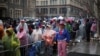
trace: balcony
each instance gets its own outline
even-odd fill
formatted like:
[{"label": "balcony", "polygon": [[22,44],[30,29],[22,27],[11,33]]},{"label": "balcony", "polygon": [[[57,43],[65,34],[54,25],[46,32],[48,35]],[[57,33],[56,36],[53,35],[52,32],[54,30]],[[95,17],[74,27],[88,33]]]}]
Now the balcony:
[{"label": "balcony", "polygon": [[7,1],[8,0],[0,0],[0,7],[4,7],[7,8],[7,3],[6,5]]}]

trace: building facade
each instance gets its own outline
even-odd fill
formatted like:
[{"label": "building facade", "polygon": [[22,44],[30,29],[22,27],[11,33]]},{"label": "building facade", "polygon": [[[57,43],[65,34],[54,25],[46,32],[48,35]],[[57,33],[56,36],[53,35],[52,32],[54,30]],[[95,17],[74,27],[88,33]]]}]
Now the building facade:
[{"label": "building facade", "polygon": [[95,16],[97,19],[97,31],[99,39],[100,41],[100,0],[95,0],[94,7]]},{"label": "building facade", "polygon": [[70,17],[75,17],[79,18],[82,17],[86,17],[88,13],[88,10],[86,5],[88,1],[86,0],[36,0],[36,16],[39,17],[53,17],[61,15],[61,16]]},{"label": "building facade", "polygon": [[[35,1],[37,0],[26,0],[26,4],[25,2],[24,5],[24,17],[35,17]],[[24,0],[24,1],[25,1],[25,0]]]},{"label": "building facade", "polygon": [[[34,2],[33,1],[30,2],[29,0],[0,0],[0,11],[1,13],[0,13],[0,17],[21,18],[21,17],[30,17],[30,14],[32,14],[33,15],[34,13],[33,12],[34,10],[33,10],[35,6],[30,6],[30,4],[32,4],[33,3],[34,4]],[[30,13],[30,11],[32,12]],[[32,14],[33,13],[33,14]]]}]

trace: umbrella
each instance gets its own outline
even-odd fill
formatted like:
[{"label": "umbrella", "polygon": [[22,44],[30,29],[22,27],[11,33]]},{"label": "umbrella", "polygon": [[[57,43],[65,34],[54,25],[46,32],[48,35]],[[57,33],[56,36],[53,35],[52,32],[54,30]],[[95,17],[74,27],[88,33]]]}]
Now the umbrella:
[{"label": "umbrella", "polygon": [[61,16],[58,17],[59,20],[63,20],[65,18]]},{"label": "umbrella", "polygon": [[54,17],[53,20],[57,20],[57,17]]},{"label": "umbrella", "polygon": [[75,18],[73,17],[69,17],[65,19],[66,22],[70,22],[74,21]]}]

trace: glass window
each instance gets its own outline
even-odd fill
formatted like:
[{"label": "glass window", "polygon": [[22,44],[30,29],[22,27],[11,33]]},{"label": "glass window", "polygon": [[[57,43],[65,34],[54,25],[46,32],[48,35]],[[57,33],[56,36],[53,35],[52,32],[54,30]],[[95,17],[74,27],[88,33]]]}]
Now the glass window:
[{"label": "glass window", "polygon": [[13,9],[10,9],[10,17],[13,18]]},{"label": "glass window", "polygon": [[36,13],[39,14],[39,8],[36,8]]},{"label": "glass window", "polygon": [[39,3],[39,1],[36,1],[36,5],[40,4]]},{"label": "glass window", "polygon": [[20,4],[20,0],[15,0],[16,5],[17,4]]},{"label": "glass window", "polygon": [[50,0],[50,5],[56,5],[57,4],[57,0]]},{"label": "glass window", "polygon": [[22,9],[15,9],[15,18],[19,18],[22,17]]},{"label": "glass window", "polygon": [[41,5],[45,5],[45,1],[41,1]]},{"label": "glass window", "polygon": [[57,14],[57,8],[50,8],[50,14]]},{"label": "glass window", "polygon": [[70,13],[73,13],[74,12],[74,8],[72,6],[70,9]]},{"label": "glass window", "polygon": [[66,0],[62,0],[62,4],[66,4]]},{"label": "glass window", "polygon": [[48,5],[48,1],[45,1],[45,5]]},{"label": "glass window", "polygon": [[62,14],[67,13],[67,8],[63,8],[65,7],[61,8],[60,7],[59,13]]},{"label": "glass window", "polygon": [[66,4],[66,0],[60,0],[60,4],[62,5]]},{"label": "glass window", "polygon": [[47,14],[48,13],[48,9],[46,8],[41,8],[41,13],[43,14]]}]

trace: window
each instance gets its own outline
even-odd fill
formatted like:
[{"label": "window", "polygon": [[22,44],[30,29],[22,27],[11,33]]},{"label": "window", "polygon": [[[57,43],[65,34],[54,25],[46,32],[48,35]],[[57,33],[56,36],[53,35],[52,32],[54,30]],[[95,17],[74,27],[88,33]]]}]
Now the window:
[{"label": "window", "polygon": [[67,13],[67,8],[63,8],[65,7],[61,8],[60,8],[59,12],[60,14],[64,14]]},{"label": "window", "polygon": [[38,2],[40,1],[36,1],[36,4],[40,3]]},{"label": "window", "polygon": [[50,14],[57,14],[57,8],[50,8]]},{"label": "window", "polygon": [[44,14],[48,14],[48,9],[46,8],[41,8],[41,13]]},{"label": "window", "polygon": [[60,0],[60,4],[62,5],[66,4],[66,0]]},{"label": "window", "polygon": [[15,9],[15,18],[19,18],[22,17],[22,9]]},{"label": "window", "polygon": [[48,5],[48,1],[45,1],[45,5]]},{"label": "window", "polygon": [[72,6],[70,9],[70,13],[74,13],[74,8]]},{"label": "window", "polygon": [[57,4],[57,0],[50,0],[50,5],[56,5]]},{"label": "window", "polygon": [[41,1],[41,5],[45,5],[45,1]]},{"label": "window", "polygon": [[36,8],[36,13],[39,14],[39,8]]},{"label": "window", "polygon": [[10,17],[13,18],[13,9],[10,9],[9,13],[10,11]]},{"label": "window", "polygon": [[15,0],[16,5],[17,4],[20,4],[20,0]]},{"label": "window", "polygon": [[48,5],[48,1],[41,1],[41,5]]}]

